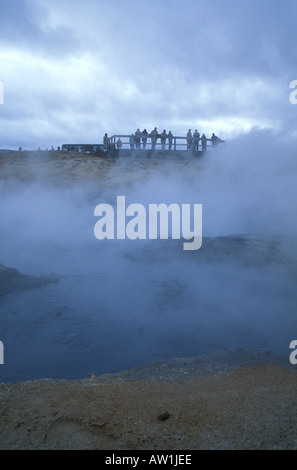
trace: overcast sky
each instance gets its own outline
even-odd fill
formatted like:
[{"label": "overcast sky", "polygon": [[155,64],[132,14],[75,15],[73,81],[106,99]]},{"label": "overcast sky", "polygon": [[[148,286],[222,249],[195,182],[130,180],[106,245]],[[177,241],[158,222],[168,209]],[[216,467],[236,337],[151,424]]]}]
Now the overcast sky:
[{"label": "overcast sky", "polygon": [[279,133],[293,134],[296,128],[297,106],[290,104],[290,81],[297,79],[297,0],[40,0],[0,0],[0,79],[4,87],[4,104],[0,104],[0,148],[42,148],[69,143],[101,143],[103,134],[130,134],[138,128],[150,131],[154,128],[170,130],[176,135],[185,135],[188,129],[196,129],[209,135],[214,132],[222,138],[229,139],[254,127],[272,129]]}]

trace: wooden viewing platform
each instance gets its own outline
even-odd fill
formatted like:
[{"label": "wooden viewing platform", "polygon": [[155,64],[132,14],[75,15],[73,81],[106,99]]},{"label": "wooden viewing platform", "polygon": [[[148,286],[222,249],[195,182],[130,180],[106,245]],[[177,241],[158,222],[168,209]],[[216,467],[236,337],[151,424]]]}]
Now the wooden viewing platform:
[{"label": "wooden viewing platform", "polygon": [[[173,136],[171,146],[169,146],[168,136],[166,139],[164,149],[161,140],[161,135],[159,133],[155,144],[155,148],[153,148],[151,133],[146,136],[147,139],[145,148],[142,141],[143,135],[141,135],[140,143],[138,147],[134,141],[134,147],[131,147],[130,138],[131,140],[131,135],[114,135],[109,138],[111,148],[117,149],[117,143],[120,138],[122,145],[121,149],[128,150],[143,150],[180,151],[189,151],[188,148],[187,137],[183,136]],[[206,150],[204,151],[209,151],[211,149],[212,145],[211,139],[206,138]],[[202,151],[201,136],[198,145],[198,149],[195,151]]]},{"label": "wooden viewing platform", "polygon": [[161,136],[159,133],[155,143],[152,142],[152,138],[150,134],[146,135],[147,139],[144,144],[142,140],[142,135],[139,143],[131,141],[131,135],[119,135],[121,134],[107,137],[105,144],[62,144],[62,151],[96,155],[102,155],[127,156],[133,154],[145,156],[150,156],[154,154],[163,155],[183,155],[190,154],[201,155],[212,150],[214,144],[211,139],[207,138],[204,147],[202,145],[201,138],[195,148],[190,146],[187,140],[187,137],[173,136],[171,144],[170,144],[167,137],[165,143],[161,142]]}]

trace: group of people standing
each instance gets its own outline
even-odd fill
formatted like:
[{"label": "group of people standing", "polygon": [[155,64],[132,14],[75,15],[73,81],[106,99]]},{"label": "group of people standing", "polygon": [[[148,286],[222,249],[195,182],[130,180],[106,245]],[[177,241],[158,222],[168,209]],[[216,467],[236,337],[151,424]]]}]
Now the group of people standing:
[{"label": "group of people standing", "polygon": [[[129,139],[130,149],[140,149],[142,143],[142,148],[146,149],[148,137],[151,139],[151,149],[155,150],[158,138],[160,138],[161,145],[161,149],[165,151],[166,144],[168,141],[168,150],[171,150],[173,145],[174,137],[171,130],[167,133],[165,129],[159,134],[156,126],[149,134],[145,128],[142,133],[138,127],[135,133],[130,135]],[[186,136],[187,146],[187,151],[198,151],[200,143],[202,151],[206,151],[207,141],[211,141],[213,146],[220,142],[225,142],[220,139],[213,133],[211,138],[209,140],[204,133],[201,137],[200,134],[196,129],[194,133],[189,129]],[[107,132],[103,138],[104,148],[107,150],[109,146],[109,140]],[[117,149],[122,149],[122,142],[120,137],[116,143]]]},{"label": "group of people standing", "polygon": [[199,142],[201,141],[202,149],[202,151],[206,151],[207,143],[207,139],[204,133],[200,138],[200,134],[196,129],[193,135],[191,129],[189,129],[186,137],[187,141],[187,150],[191,151],[198,151],[199,146]]},{"label": "group of people standing", "polygon": [[200,134],[196,129],[192,135],[192,133],[191,129],[189,129],[186,137],[187,141],[187,150],[198,151],[199,147],[199,142],[201,142],[202,150],[202,151],[206,151],[207,143],[208,140],[211,142],[212,146],[216,146],[219,143],[223,143],[224,141],[222,140],[213,133],[212,132],[212,137],[209,139],[203,134],[200,138]]},{"label": "group of people standing", "polygon": [[173,139],[174,138],[172,133],[170,130],[167,135],[166,130],[159,134],[156,126],[149,134],[145,128],[141,133],[139,127],[136,131],[135,134],[131,134],[129,141],[130,141],[130,148],[133,149],[135,148],[140,150],[142,142],[142,148],[146,150],[148,136],[151,138],[151,150],[155,150],[158,137],[161,141],[161,146],[162,150],[165,150],[166,140],[168,140],[168,147],[170,151],[172,149]]}]

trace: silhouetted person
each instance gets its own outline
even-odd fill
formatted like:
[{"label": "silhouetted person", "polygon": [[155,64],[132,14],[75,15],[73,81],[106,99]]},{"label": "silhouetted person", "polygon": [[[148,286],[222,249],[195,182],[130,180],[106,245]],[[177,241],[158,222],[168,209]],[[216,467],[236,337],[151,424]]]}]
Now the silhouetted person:
[{"label": "silhouetted person", "polygon": [[146,129],[144,129],[142,133],[142,137],[143,149],[147,148],[146,147],[148,133]]},{"label": "silhouetted person", "polygon": [[131,134],[129,141],[130,142],[130,146],[131,150],[134,150],[135,139],[134,134]]},{"label": "silhouetted person", "polygon": [[213,133],[211,138],[212,146],[214,146],[218,144],[219,142],[219,138]]},{"label": "silhouetted person", "polygon": [[219,138],[213,133],[211,138],[212,146],[214,147],[218,145],[219,143],[223,143],[224,141]]},{"label": "silhouetted person", "polygon": [[108,135],[106,132],[103,138],[104,150],[106,151],[108,150],[108,146],[109,142]]},{"label": "silhouetted person", "polygon": [[187,141],[187,150],[191,150],[192,148],[192,136],[191,129],[189,129],[186,137]]},{"label": "silhouetted person", "polygon": [[204,133],[201,138],[202,147],[202,151],[206,151],[207,143],[207,139]]},{"label": "silhouetted person", "polygon": [[140,148],[141,134],[141,133],[139,129],[139,127],[135,133],[134,139],[136,148]]},{"label": "silhouetted person", "polygon": [[157,140],[158,136],[157,127],[155,127],[153,131],[151,133],[151,140],[152,150],[155,150]]},{"label": "silhouetted person", "polygon": [[173,135],[171,131],[172,130],[170,130],[167,137],[168,137],[169,150],[171,150],[172,149]]},{"label": "silhouetted person", "polygon": [[200,138],[200,134],[198,133],[197,128],[193,134],[193,151],[198,151],[199,142]]},{"label": "silhouetted person", "polygon": [[166,130],[162,130],[164,131],[162,132],[160,137],[161,141],[161,146],[162,150],[165,150],[166,141],[167,137]]}]

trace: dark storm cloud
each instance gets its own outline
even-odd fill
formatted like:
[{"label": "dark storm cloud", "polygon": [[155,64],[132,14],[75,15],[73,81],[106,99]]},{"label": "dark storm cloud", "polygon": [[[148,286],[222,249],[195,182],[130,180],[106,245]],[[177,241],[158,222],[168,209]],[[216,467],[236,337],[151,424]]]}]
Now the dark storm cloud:
[{"label": "dark storm cloud", "polygon": [[[280,73],[282,67],[290,67],[292,71],[297,54],[294,49],[296,2],[291,0],[281,3],[277,0],[242,0],[182,1],[178,0],[163,2],[143,2],[138,5],[134,0],[117,9],[116,2],[110,2],[110,16],[106,15],[103,9],[104,24],[102,25],[112,51],[120,61],[121,52],[137,61],[134,66],[139,65],[151,67],[155,64],[163,64],[188,70],[188,78],[192,77],[194,71],[199,77],[210,76],[215,72],[218,74],[249,73],[256,75]],[[130,68],[135,63],[128,63]]]},{"label": "dark storm cloud", "polygon": [[[77,130],[88,139],[95,140],[104,133],[131,132],[140,127],[172,128],[175,133],[185,133],[188,127],[198,127],[205,132],[218,131],[229,137],[234,133],[246,132],[253,127],[271,127],[275,129],[294,129],[296,110],[289,102],[289,82],[296,78],[297,51],[294,47],[297,9],[295,0],[239,0],[192,0],[142,1],[130,0],[126,2],[111,0],[81,2],[76,0],[8,1],[3,0],[0,4],[2,24],[0,35],[2,72],[5,94],[5,105],[0,108],[3,135],[10,136],[6,144],[12,145],[16,129],[28,119],[28,128],[35,127],[35,140],[44,137],[44,126],[38,131],[38,123],[47,120],[48,130],[53,137],[64,118],[70,137],[77,135]],[[90,127],[90,115],[94,123]]]},{"label": "dark storm cloud", "polygon": [[0,32],[0,41],[3,46],[15,47],[20,50],[27,50],[44,55],[53,55],[57,56],[72,53],[74,50],[79,51],[79,42],[73,30],[66,25],[59,27],[54,27],[46,25],[49,12],[45,2],[36,2],[32,0],[11,0],[7,1],[3,0],[0,4],[1,27]]}]

